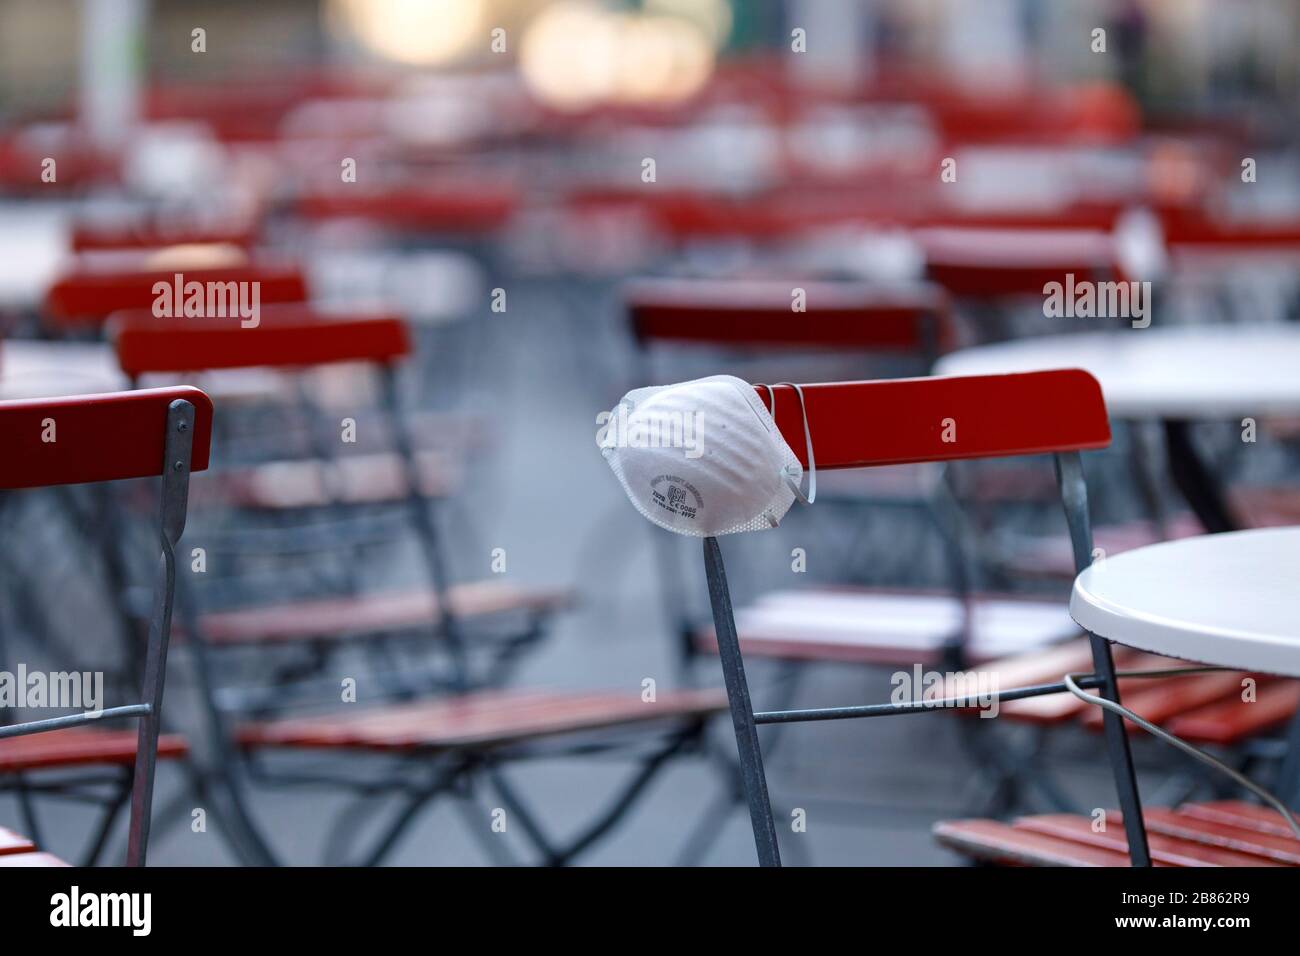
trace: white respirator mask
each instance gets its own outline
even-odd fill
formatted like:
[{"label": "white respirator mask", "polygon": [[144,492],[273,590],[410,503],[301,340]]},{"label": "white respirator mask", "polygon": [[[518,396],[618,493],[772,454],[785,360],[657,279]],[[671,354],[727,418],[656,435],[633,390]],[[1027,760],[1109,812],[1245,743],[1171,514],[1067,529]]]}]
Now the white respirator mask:
[{"label": "white respirator mask", "polygon": [[[815,464],[802,389],[794,384],[804,418],[804,437],[809,467],[809,491],[806,498],[800,489],[804,469],[752,385],[734,376],[720,375],[672,385],[641,388],[628,392],[613,411],[600,415],[597,443],[632,503],[651,523],[680,534],[703,537],[776,527],[796,498],[810,504],[815,498]],[[767,386],[769,403],[774,403],[774,392]]]}]

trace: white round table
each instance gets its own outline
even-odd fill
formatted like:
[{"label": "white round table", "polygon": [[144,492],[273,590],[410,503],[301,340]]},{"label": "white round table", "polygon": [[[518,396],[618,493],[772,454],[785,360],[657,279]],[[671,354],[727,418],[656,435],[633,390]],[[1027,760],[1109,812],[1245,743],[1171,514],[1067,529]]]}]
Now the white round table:
[{"label": "white round table", "polygon": [[938,360],[934,372],[943,375],[980,375],[1057,368],[1083,368],[1099,380],[1109,413],[1118,418],[1205,420],[1267,415],[1288,415],[1300,412],[1300,326],[1212,326],[1130,329],[1072,335],[1049,335],[958,350]]},{"label": "white round table", "polygon": [[1071,617],[1085,630],[1122,644],[1163,655],[1241,670],[1300,677],[1300,527],[1285,527],[1200,536],[1155,544],[1105,558],[1084,570],[1075,580],[1069,609]]}]

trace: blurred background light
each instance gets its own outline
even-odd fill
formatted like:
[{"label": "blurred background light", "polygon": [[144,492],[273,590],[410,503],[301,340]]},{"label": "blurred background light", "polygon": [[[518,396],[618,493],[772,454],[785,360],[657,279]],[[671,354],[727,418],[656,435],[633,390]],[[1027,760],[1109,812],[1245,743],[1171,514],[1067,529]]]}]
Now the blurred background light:
[{"label": "blurred background light", "polygon": [[329,0],[327,20],[335,30],[355,37],[364,47],[383,58],[410,65],[435,65],[452,62],[466,55],[478,40],[485,46],[488,41],[487,0]]},{"label": "blurred background light", "polygon": [[635,12],[613,12],[586,0],[566,0],[546,8],[530,23],[521,45],[520,70],[530,90],[545,103],[559,109],[580,110],[604,103],[631,105],[669,104],[689,98],[702,88],[713,72],[715,39],[692,17]]}]

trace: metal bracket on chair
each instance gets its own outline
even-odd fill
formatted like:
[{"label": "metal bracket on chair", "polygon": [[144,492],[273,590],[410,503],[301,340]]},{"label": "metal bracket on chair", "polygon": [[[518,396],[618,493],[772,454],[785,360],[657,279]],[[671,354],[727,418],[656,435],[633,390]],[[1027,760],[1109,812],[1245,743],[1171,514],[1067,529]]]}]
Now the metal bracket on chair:
[{"label": "metal bracket on chair", "polygon": [[140,721],[131,798],[131,818],[128,836],[127,866],[141,866],[145,863],[150,826],[157,743],[160,729],[161,710],[175,589],[175,548],[185,528],[195,415],[194,407],[190,402],[178,399],[169,405],[166,423],[162,472],[160,530],[161,554],[155,586],[154,604],[149,626],[142,695],[150,710]]}]

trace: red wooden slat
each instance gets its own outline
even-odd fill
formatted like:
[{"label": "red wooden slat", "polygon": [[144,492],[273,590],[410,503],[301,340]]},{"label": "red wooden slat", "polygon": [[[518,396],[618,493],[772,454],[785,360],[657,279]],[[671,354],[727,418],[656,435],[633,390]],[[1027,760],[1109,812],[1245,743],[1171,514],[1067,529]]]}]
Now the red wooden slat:
[{"label": "red wooden slat", "polygon": [[[926,322],[941,323],[948,306],[941,289],[926,285],[897,289],[884,289],[864,283],[726,281],[665,279],[636,281],[625,286],[625,300],[635,333],[643,341],[658,340],[740,345],[844,346],[893,350],[919,350],[926,345]],[[798,286],[806,293],[806,312],[792,312],[792,290]],[[936,346],[949,334],[945,322],[932,330]]]},{"label": "red wooden slat", "polygon": [[0,856],[0,867],[66,867],[71,865],[48,853],[42,852],[33,852]]},{"label": "red wooden slat", "polygon": [[917,236],[925,251],[927,278],[959,297],[992,297],[1022,295],[1041,296],[1047,282],[1066,283],[1066,275],[1073,274],[1075,283],[1119,278],[1116,257],[1111,239],[1104,233],[1085,231],[1046,232],[1033,230],[973,229],[922,229]]},{"label": "red wooden slat", "polygon": [[519,206],[520,196],[512,186],[500,184],[477,183],[461,188],[444,188],[436,189],[405,187],[358,191],[349,187],[304,193],[294,206],[299,215],[311,219],[353,218],[400,230],[475,234],[493,231],[505,225]]},{"label": "red wooden slat", "polygon": [[[1150,721],[1161,726],[1179,715],[1205,705],[1230,697],[1239,701],[1242,688],[1241,680],[1248,675],[1238,672],[1221,672],[1170,678],[1132,679],[1121,683],[1121,699],[1126,707]],[[1100,708],[1092,706],[1084,717],[1083,724],[1094,732],[1102,729],[1104,716]],[[1180,666],[1169,659],[1161,659],[1151,670],[1168,669]],[[1146,733],[1139,726],[1126,721],[1125,726],[1130,733]]]},{"label": "red wooden slat", "polygon": [[[965,855],[1002,864],[1029,866],[1096,867],[1126,867],[1131,865],[1127,854],[1100,847],[1084,845],[1074,841],[1017,828],[997,821],[978,819],[940,822],[932,830],[937,841]],[[1168,865],[1157,861],[1156,866]]]},{"label": "red wooden slat", "polygon": [[[1002,705],[999,716],[1013,721],[1037,724],[1054,724],[1074,719],[1095,707],[1067,692],[1008,702]],[[1045,674],[1037,680],[1023,683],[1047,683],[1060,681],[1066,673],[1092,673],[1093,667],[1089,645],[1086,638],[1078,642],[1078,655],[1072,660],[1060,660],[1052,662],[1057,665],[1054,673]],[[1118,669],[1154,668],[1160,666],[1172,666],[1168,660],[1138,653],[1129,648],[1117,645],[1113,649],[1113,658]],[[1133,685],[1120,680],[1121,699],[1125,699],[1125,692]],[[999,686],[1013,686],[1003,677]],[[1059,666],[1062,662],[1070,665],[1063,671]]]},{"label": "red wooden slat", "polygon": [[[200,621],[204,638],[215,643],[267,642],[305,640],[313,638],[389,632],[434,624],[438,613],[436,597],[427,590],[400,592],[387,592],[345,597],[316,599],[208,614]],[[540,613],[555,610],[569,603],[573,597],[566,591],[528,590],[493,581],[456,584],[446,591],[453,615],[463,618],[515,612]]]},{"label": "red wooden slat", "polygon": [[159,294],[154,288],[160,282],[174,289],[177,275],[182,276],[181,283],[196,282],[205,283],[258,282],[259,303],[301,302],[307,299],[306,280],[297,265],[259,265],[169,270],[133,268],[121,271],[107,268],[80,267],[59,277],[46,292],[45,311],[49,319],[60,324],[98,322],[118,310],[151,309]]},{"label": "red wooden slat", "polygon": [[[131,764],[135,759],[138,736],[135,729],[107,731],[71,728],[0,740],[0,772],[97,764]],[[182,735],[164,734],[159,737],[158,752],[160,758],[180,757],[189,751]]]},{"label": "red wooden slat", "polygon": [[1210,820],[1162,808],[1148,808],[1143,814],[1148,832],[1154,832],[1254,855],[1263,856],[1290,865],[1300,865],[1300,843],[1292,834],[1278,835]]},{"label": "red wooden slat", "polygon": [[330,316],[304,306],[263,309],[259,325],[245,328],[238,319],[157,318],[148,312],[136,311],[114,315],[109,325],[121,368],[130,375],[266,366],[297,367],[352,361],[387,363],[410,354],[411,346],[406,324],[398,317],[377,314],[360,317]]},{"label": "red wooden slat", "polygon": [[1194,804],[1188,804],[1179,808],[1180,813],[1188,816],[1278,835],[1290,836],[1292,832],[1280,815],[1273,809],[1237,800],[1223,800]]},{"label": "red wooden slat", "polygon": [[1241,701],[1239,693],[1219,702],[1180,714],[1169,722],[1167,729],[1175,735],[1194,742],[1228,745],[1275,728],[1290,719],[1300,705],[1300,682],[1260,678],[1256,690],[1256,699],[1252,702]]},{"label": "red wooden slat", "polygon": [[0,856],[31,852],[37,848],[29,839],[3,827],[0,827]]},{"label": "red wooden slat", "polygon": [[[195,408],[192,461],[192,471],[207,469],[213,409],[210,397],[195,387],[175,387],[55,398],[0,401],[0,488],[10,489],[113,480],[159,475],[163,469],[164,431],[169,404],[178,399],[190,402]],[[51,433],[56,441],[44,440]]]},{"label": "red wooden slat", "polygon": [[655,702],[645,702],[637,695],[615,692],[484,692],[375,710],[342,712],[245,725],[237,733],[240,742],[247,747],[338,748],[401,750],[418,748],[445,749],[499,745],[544,737],[673,718],[697,718],[726,708],[726,697],[720,690],[662,692]]},{"label": "red wooden slat", "polygon": [[[1076,841],[1084,845],[1127,853],[1127,840],[1120,815],[1112,810],[1108,815],[1107,829],[1100,833],[1092,831],[1092,818],[1070,814],[1052,814],[1021,818],[1014,823],[1015,828]],[[1185,867],[1252,866],[1278,866],[1283,864],[1269,859],[1202,844],[1156,833],[1148,833],[1148,842],[1152,859],[1172,865]]]},{"label": "red wooden slat", "polygon": [[1216,219],[1200,208],[1164,207],[1159,212],[1167,244],[1174,250],[1211,246],[1218,250],[1245,253],[1275,250],[1300,250],[1300,221],[1293,219],[1238,221]]},{"label": "red wooden slat", "polygon": [[169,227],[165,222],[145,220],[121,224],[101,224],[82,222],[74,225],[70,241],[72,250],[76,253],[99,251],[156,249],[169,246],[199,244],[231,244],[247,249],[251,247],[256,237],[255,228],[246,225]]},{"label": "red wooden slat", "polygon": [[[1099,384],[1089,373],[1078,368],[1002,375],[920,378],[802,385],[818,470],[1036,454],[1104,448],[1110,444],[1109,424]],[[793,388],[779,385],[776,391],[776,421],[784,437],[806,467],[807,461],[800,404]],[[766,403],[767,388],[755,388]]]}]

